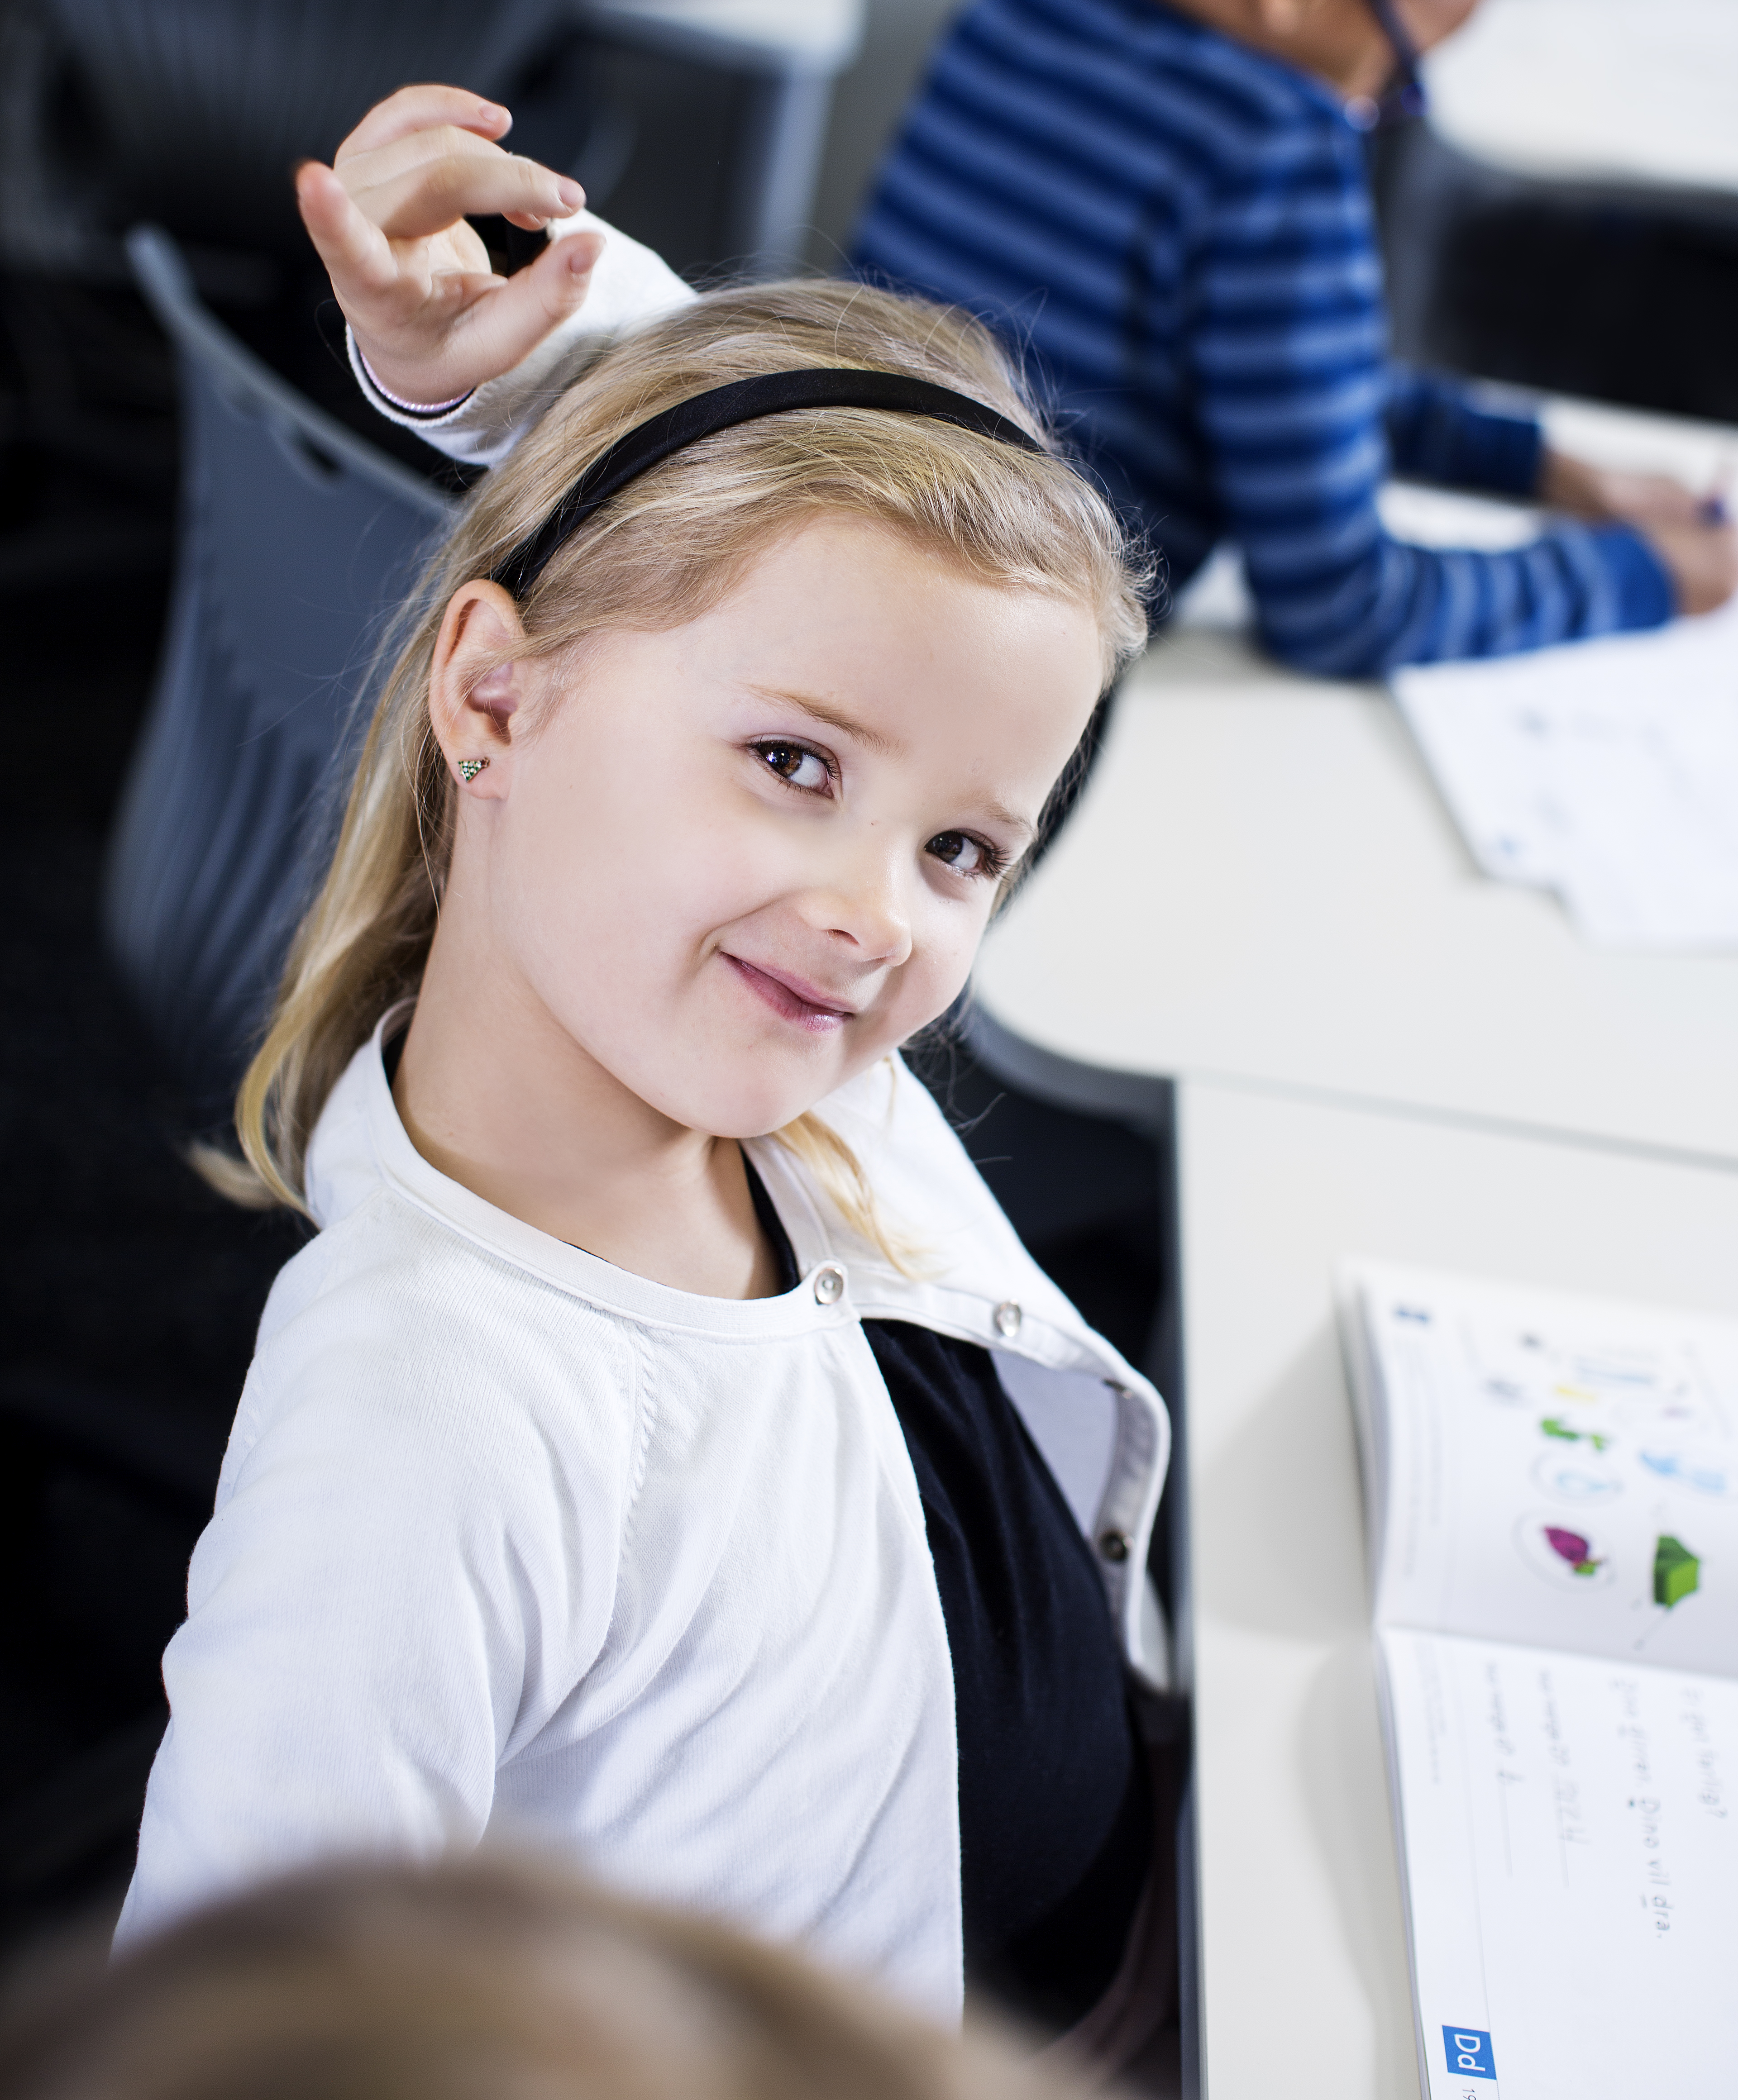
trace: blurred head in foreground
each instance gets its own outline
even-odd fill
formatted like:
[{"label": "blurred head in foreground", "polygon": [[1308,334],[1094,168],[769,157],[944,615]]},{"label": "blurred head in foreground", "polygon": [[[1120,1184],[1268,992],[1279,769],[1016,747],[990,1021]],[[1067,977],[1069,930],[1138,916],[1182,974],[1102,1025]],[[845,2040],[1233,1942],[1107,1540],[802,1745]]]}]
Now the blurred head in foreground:
[{"label": "blurred head in foreground", "polygon": [[93,1975],[86,1970],[34,1988],[0,2024],[0,2100],[1059,2100],[1070,2088],[982,2037],[956,2038],[930,2029],[868,1992],[713,1923],[623,1900],[524,1861],[481,1858],[427,1868],[356,1864],[310,1872],[202,1912]]}]

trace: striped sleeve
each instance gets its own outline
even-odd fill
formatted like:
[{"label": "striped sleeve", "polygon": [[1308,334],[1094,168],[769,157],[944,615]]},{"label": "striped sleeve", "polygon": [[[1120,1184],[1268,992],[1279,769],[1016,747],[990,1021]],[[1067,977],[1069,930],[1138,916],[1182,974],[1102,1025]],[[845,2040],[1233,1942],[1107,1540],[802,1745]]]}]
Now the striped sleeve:
[{"label": "striped sleeve", "polygon": [[1663,570],[1642,540],[1628,529],[1560,522],[1520,549],[1502,551],[1425,549],[1394,540],[1382,527],[1375,498],[1391,463],[1385,422],[1395,405],[1412,465],[1460,478],[1478,443],[1472,411],[1445,389],[1393,384],[1386,353],[1386,311],[1360,143],[1348,126],[1328,122],[1278,127],[1226,171],[1196,258],[1188,334],[1195,402],[1228,534],[1241,545],[1264,642],[1284,661],[1325,674],[1371,675],[1408,663],[1496,655],[1665,619],[1672,608]]},{"label": "striped sleeve", "polygon": [[1382,527],[1375,496],[1389,471],[1519,494],[1537,478],[1539,438],[1529,421],[1484,413],[1451,383],[1396,371],[1387,360],[1386,308],[1361,141],[1323,86],[1152,0],[975,0],[945,38],[881,174],[856,239],[856,267],[990,318],[1051,383],[1065,423],[1117,500],[1141,520],[1181,585],[1223,536],[1241,545],[1266,644],[1298,668],[1357,677],[1411,662],[1497,655],[1668,618],[1672,590],[1659,559],[1634,532],[1563,522],[1511,552],[1428,549],[1395,540]]},{"label": "striped sleeve", "polygon": [[1524,499],[1534,494],[1544,443],[1537,417],[1503,415],[1479,408],[1452,382],[1394,364],[1389,367],[1386,424],[1393,470],[1402,477]]}]

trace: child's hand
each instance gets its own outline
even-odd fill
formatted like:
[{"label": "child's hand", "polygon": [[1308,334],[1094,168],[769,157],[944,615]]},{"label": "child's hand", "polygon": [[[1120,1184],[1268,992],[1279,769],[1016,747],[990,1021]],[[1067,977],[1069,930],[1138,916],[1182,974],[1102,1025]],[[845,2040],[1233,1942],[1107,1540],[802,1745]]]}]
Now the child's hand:
[{"label": "child's hand", "polygon": [[1547,448],[1542,454],[1536,493],[1546,506],[1586,518],[1626,523],[1641,528],[1656,524],[1678,527],[1707,523],[1706,501],[1669,475],[1604,470],[1574,457]]},{"label": "child's hand", "polygon": [[1686,615],[1707,613],[1725,603],[1738,588],[1738,542],[1721,495],[1700,496],[1672,477],[1601,470],[1575,457],[1547,449],[1542,455],[1537,493],[1547,505],[1583,516],[1628,523],[1641,532],[1665,567],[1672,580],[1677,610]]},{"label": "child's hand", "polygon": [[369,368],[389,392],[417,405],[444,404],[511,368],[582,302],[603,242],[595,233],[576,234],[549,244],[546,252],[508,280],[492,275],[482,241],[464,214],[499,214],[530,230],[578,211],[585,201],[579,184],[498,147],[512,121],[509,112],[458,89],[431,85],[405,87],[371,110],[337,151],[332,169],[310,161],[298,170],[295,184],[303,218]]},{"label": "child's hand", "polygon": [[1677,611],[1686,615],[1710,612],[1726,602],[1738,588],[1738,532],[1728,523],[1702,521],[1690,524],[1646,523],[1639,528],[1667,568],[1674,585]]}]

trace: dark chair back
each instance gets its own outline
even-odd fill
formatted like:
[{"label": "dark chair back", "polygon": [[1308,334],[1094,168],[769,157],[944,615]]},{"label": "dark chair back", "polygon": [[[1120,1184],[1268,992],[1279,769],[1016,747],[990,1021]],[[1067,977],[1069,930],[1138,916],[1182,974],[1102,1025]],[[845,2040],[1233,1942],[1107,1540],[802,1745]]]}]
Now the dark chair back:
[{"label": "dark chair back", "polygon": [[144,293],[176,345],[181,385],[183,486],[175,580],[157,690],[128,776],[109,859],[104,916],[110,946],[126,978],[203,1116],[221,1118],[265,1019],[294,926],[329,854],[341,793],[365,726],[356,704],[392,609],[406,594],[424,547],[452,513],[451,500],[315,408],[239,345],[197,301],[174,244],[153,228],[131,234],[127,248]]}]

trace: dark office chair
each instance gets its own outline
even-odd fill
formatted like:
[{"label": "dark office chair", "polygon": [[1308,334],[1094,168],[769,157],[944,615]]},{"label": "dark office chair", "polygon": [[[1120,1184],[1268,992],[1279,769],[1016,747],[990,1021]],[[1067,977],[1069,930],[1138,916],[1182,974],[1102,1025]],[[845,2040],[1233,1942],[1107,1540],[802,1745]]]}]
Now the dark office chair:
[{"label": "dark office chair", "polygon": [[1374,170],[1396,353],[1413,363],[1671,413],[1726,421],[1738,420],[1738,377],[1728,348],[1738,322],[1738,201],[1723,192],[1612,180],[1548,179],[1509,172],[1470,158],[1420,119],[1378,137]]},{"label": "dark office chair", "polygon": [[[141,222],[161,225],[179,244],[201,299],[281,377],[370,444],[450,489],[457,478],[414,435],[378,421],[357,395],[341,352],[341,319],[294,210],[290,169],[304,154],[327,158],[370,104],[408,80],[456,80],[512,107],[514,149],[577,175],[594,206],[696,279],[726,271],[776,275],[801,258],[832,81],[856,47],[863,0],[760,0],[753,9],[635,0],[0,0],[0,333],[15,355],[0,360],[0,448],[11,502],[0,532],[0,578],[51,571],[69,540],[87,581],[150,572],[166,556],[175,441],[154,332],[133,299],[123,235]],[[539,242],[498,218],[476,223],[501,270],[524,262]]]},{"label": "dark office chair", "polygon": [[333,803],[363,728],[356,704],[389,609],[403,597],[423,545],[451,513],[450,500],[312,407],[236,342],[197,302],[175,246],[157,229],[139,228],[126,244],[142,289],[178,351],[184,420],[184,480],[175,585],[157,688],[130,773],[111,849],[106,894],[106,931],[115,959],[170,1059],[204,1113],[220,1117],[265,1015],[290,935],[330,838]]},{"label": "dark office chair", "polygon": [[800,263],[833,84],[860,42],[863,0],[769,0],[755,11],[667,7],[653,0],[12,0],[0,17],[0,254],[14,266],[121,276],[120,235],[140,220],[163,224],[184,247],[206,297],[242,303],[274,297],[274,279],[307,261],[287,178],[294,160],[330,156],[369,106],[408,81],[453,81],[511,106],[514,149],[577,175],[595,207],[687,271],[731,267],[772,275]]},{"label": "dark office chair", "polygon": [[408,80],[452,80],[494,97],[533,89],[549,55],[575,33],[570,0],[42,0],[60,82],[58,97],[42,111],[39,151],[63,184],[61,209],[112,236],[143,218],[168,226],[181,242],[232,252],[304,253],[288,177],[294,161],[311,155],[328,159],[363,112]]}]

